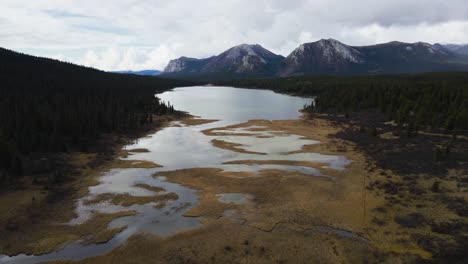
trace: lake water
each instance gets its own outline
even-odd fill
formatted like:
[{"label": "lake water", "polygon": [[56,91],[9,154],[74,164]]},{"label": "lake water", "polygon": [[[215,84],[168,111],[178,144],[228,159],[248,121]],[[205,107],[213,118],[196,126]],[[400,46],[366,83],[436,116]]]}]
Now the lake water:
[{"label": "lake water", "polygon": [[[88,220],[96,213],[111,213],[130,210],[137,211],[136,215],[116,219],[110,223],[109,228],[127,227],[107,243],[96,245],[85,245],[80,241],[71,242],[63,248],[48,254],[37,256],[32,255],[0,256],[0,263],[35,263],[63,259],[77,260],[106,253],[125,242],[131,236],[138,233],[150,233],[161,236],[167,236],[179,231],[195,228],[200,225],[198,219],[183,216],[185,212],[197,205],[198,199],[196,191],[168,181],[164,176],[165,171],[195,168],[217,168],[227,171],[239,171],[257,173],[263,170],[272,169],[298,172],[315,177],[328,177],[315,168],[299,166],[288,166],[277,164],[235,164],[244,160],[263,161],[267,160],[290,161],[311,161],[324,163],[330,168],[340,170],[350,162],[343,157],[313,153],[288,154],[294,151],[299,150],[305,145],[317,144],[319,142],[296,135],[289,135],[275,131],[258,131],[259,127],[228,129],[222,127],[256,119],[278,120],[297,119],[300,115],[299,111],[306,104],[310,104],[311,99],[278,94],[265,90],[242,89],[227,87],[211,87],[200,86],[179,88],[158,95],[163,101],[170,102],[175,108],[206,119],[216,119],[220,121],[197,126],[184,126],[176,123],[127,147],[127,149],[146,148],[149,152],[135,153],[127,158],[133,160],[145,160],[154,162],[164,167],[151,169],[114,169],[102,174],[99,185],[88,188],[90,194],[76,201],[76,210],[78,217],[65,224],[78,225]],[[156,195],[152,191],[136,186],[140,184],[164,188],[167,193],[175,193],[179,198],[163,206],[153,203],[142,205],[134,205],[127,207],[114,205],[106,201],[93,204],[86,203],[103,194],[126,194],[134,196]],[[241,148],[250,154],[241,153],[214,147],[211,142],[215,139],[232,143],[241,144]],[[244,203],[252,197],[241,194],[219,194],[222,202]],[[208,136],[201,132],[208,129],[215,129],[216,136]]]},{"label": "lake water", "polygon": [[157,96],[164,101],[169,102],[174,105],[176,109],[188,112],[193,115],[202,117],[206,119],[217,119],[225,121],[238,122],[242,122],[254,119],[278,120],[295,119],[300,116],[298,110],[303,108],[305,104],[310,104],[312,99],[278,94],[267,90],[245,89],[226,87],[202,86],[194,87],[178,88]]}]

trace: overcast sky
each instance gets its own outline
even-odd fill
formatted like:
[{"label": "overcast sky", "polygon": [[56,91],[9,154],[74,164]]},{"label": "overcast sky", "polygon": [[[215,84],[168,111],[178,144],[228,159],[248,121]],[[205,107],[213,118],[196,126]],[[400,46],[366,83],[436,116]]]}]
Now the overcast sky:
[{"label": "overcast sky", "polygon": [[274,52],[286,56],[301,43],[314,41],[324,38],[334,38],[350,45],[366,45],[396,40],[408,42],[422,41],[427,42],[468,43],[468,0],[257,0],[0,0],[0,46],[31,54],[56,58],[105,70],[124,70],[163,69],[169,60],[182,56],[205,57],[218,54],[228,48],[243,43],[257,43]]}]

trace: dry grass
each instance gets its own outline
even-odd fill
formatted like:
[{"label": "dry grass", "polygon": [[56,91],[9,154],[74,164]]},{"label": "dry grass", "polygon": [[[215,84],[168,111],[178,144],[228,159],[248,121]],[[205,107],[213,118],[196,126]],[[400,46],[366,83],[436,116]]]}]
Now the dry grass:
[{"label": "dry grass", "polygon": [[128,227],[120,227],[122,228],[108,229],[102,230],[94,234],[90,239],[85,242],[85,244],[89,245],[92,244],[101,244],[105,243],[109,241],[116,235],[120,233],[126,229]]},{"label": "dry grass", "polygon": [[[359,263],[368,253],[365,245],[355,246],[353,241],[341,241],[335,237],[313,231],[289,229],[280,227],[273,232],[265,232],[253,227],[242,226],[235,222],[226,219],[222,219],[213,224],[207,225],[197,230],[181,233],[168,238],[162,238],[141,235],[133,237],[124,245],[108,254],[78,262],[83,264],[90,263],[111,264],[118,260],[118,263],[226,263],[309,263]],[[71,262],[57,262],[61,263],[73,263]],[[350,254],[352,248],[354,254]]]},{"label": "dry grass", "polygon": [[236,161],[231,161],[223,163],[224,164],[236,164],[257,165],[262,165],[273,164],[291,166],[300,166],[316,168],[320,169],[321,168],[327,164],[324,163],[305,161],[281,160],[234,160]]},{"label": "dry grass", "polygon": [[150,161],[138,160],[126,160],[116,159],[106,165],[110,168],[123,168],[121,169],[128,168],[154,168],[161,167],[161,165],[155,163]]},{"label": "dry grass", "polygon": [[134,186],[140,188],[141,188],[157,193],[165,191],[166,190],[160,187],[154,186],[153,186],[146,184],[138,184]]},{"label": "dry grass", "polygon": [[216,147],[225,149],[240,153],[250,154],[254,154],[265,155],[265,153],[253,152],[245,150],[240,147],[244,146],[241,144],[228,142],[221,140],[215,139],[211,141],[214,147],[215,146]]},{"label": "dry grass", "polygon": [[[143,235],[135,236],[122,246],[102,256],[84,260],[77,263],[132,263],[342,263],[409,263],[418,258],[430,258],[432,254],[419,245],[415,237],[431,234],[436,238],[451,239],[444,234],[434,234],[427,223],[409,229],[393,221],[397,217],[419,212],[429,222],[441,223],[461,218],[443,204],[433,198],[435,194],[427,193],[421,198],[416,198],[407,190],[401,190],[393,202],[383,189],[369,188],[377,179],[383,184],[403,181],[400,176],[375,166],[352,143],[329,137],[343,128],[340,124],[316,118],[311,120],[267,121],[257,120],[230,127],[266,126],[265,130],[275,130],[303,136],[309,139],[319,140],[320,144],[306,146],[298,152],[314,152],[344,156],[353,161],[344,171],[320,170],[326,174],[335,177],[335,182],[298,173],[270,170],[261,172],[259,178],[247,173],[224,172],[218,169],[201,168],[164,172],[169,181],[199,190],[199,204],[184,214],[192,217],[201,216],[204,224],[201,228],[164,238]],[[215,195],[221,193],[246,193],[254,196],[252,203],[241,205],[220,203]],[[368,243],[317,231],[317,226],[326,226],[349,231],[368,239]],[[468,192],[461,192],[454,179],[441,180],[441,188],[448,197],[467,197]],[[430,189],[435,180],[421,175],[415,185],[421,189]],[[288,162],[284,165],[296,165],[320,168],[322,164],[310,162]],[[226,210],[235,210],[236,220],[222,216]],[[227,146],[220,143],[215,146],[237,151],[235,146]],[[105,231],[96,237],[112,237]],[[125,202],[129,197],[119,197],[116,202]],[[460,172],[450,172],[455,180]],[[211,135],[213,130],[206,130],[204,134]],[[138,186],[150,190],[149,186]],[[247,164],[254,161],[242,161]]]},{"label": "dry grass", "polygon": [[[336,183],[332,183],[296,173],[287,173],[276,171],[262,171],[262,177],[238,177],[216,170],[200,171],[200,169],[174,172],[168,179],[200,190],[200,204],[186,214],[193,216],[197,215],[205,217],[205,222],[210,223],[221,217],[224,210],[236,208],[248,224],[268,231],[278,223],[285,223],[289,227],[298,226],[306,228],[317,225],[324,225],[352,231],[370,239],[369,247],[387,254],[397,254],[397,259],[407,256],[411,258],[429,258],[431,254],[419,246],[413,236],[426,234],[431,232],[430,226],[426,225],[411,229],[405,228],[394,222],[395,217],[416,212],[421,213],[433,221],[444,222],[458,218],[444,204],[431,202],[424,205],[424,209],[417,207],[416,201],[404,198],[405,206],[389,206],[384,194],[368,191],[367,186],[376,179],[381,179],[382,170],[369,163],[363,154],[357,151],[353,143],[329,137],[341,129],[341,125],[319,119],[311,120],[273,121],[256,120],[228,128],[248,127],[253,125],[266,126],[265,130],[274,130],[301,135],[310,139],[319,140],[321,144],[305,146],[302,150],[294,153],[315,152],[345,156],[354,161],[342,172],[321,169],[325,174],[336,177]],[[249,193],[254,195],[256,204],[254,208],[243,207],[221,204],[215,198],[215,193],[232,192]],[[285,161],[283,165],[294,165],[320,168],[323,164],[303,162]],[[454,181],[441,181],[441,188],[453,191],[457,188]],[[434,179],[418,181],[428,190],[433,183]],[[253,164],[259,161],[241,161],[232,163]],[[386,208],[386,213],[380,213],[374,208]],[[278,163],[278,161],[265,161],[261,164]],[[214,135],[211,129],[204,134]],[[230,148],[218,143],[217,147]],[[394,179],[398,179],[399,175],[393,175]]]},{"label": "dry grass", "polygon": [[211,123],[218,121],[220,120],[208,119],[203,119],[191,116],[188,116],[190,117],[185,118],[180,121],[181,123],[187,126],[196,126]]},{"label": "dry grass", "polygon": [[133,153],[146,153],[151,152],[148,149],[144,148],[138,148],[136,149],[131,149],[127,150],[128,152]]},{"label": "dry grass", "polygon": [[[324,179],[301,174],[274,170],[262,171],[260,177],[254,177],[244,172],[241,177],[236,173],[223,172],[218,169],[190,169],[164,173],[168,180],[199,190],[199,204],[184,215],[189,216],[203,216],[204,227],[163,239],[152,237],[139,237],[131,240],[124,246],[104,256],[83,261],[83,263],[108,263],[117,258],[122,263],[140,263],[151,259],[158,263],[234,263],[241,263],[246,261],[256,263],[286,262],[291,263],[309,263],[313,260],[325,263],[343,262],[345,259],[362,261],[368,250],[368,245],[348,239],[339,238],[332,234],[317,233],[316,226],[329,226],[352,231],[366,237],[365,229],[367,221],[366,215],[368,209],[363,201],[365,191],[362,172],[364,164],[363,156],[350,152],[346,155],[354,161],[345,171],[340,172],[332,170],[326,172],[340,180],[334,182]],[[221,193],[246,193],[254,196],[252,203],[241,205],[220,203],[215,195]],[[301,124],[302,133],[316,139],[314,132],[321,129],[309,129],[306,124],[295,121],[274,122],[274,127],[283,130]],[[223,212],[230,209],[236,211],[241,222],[223,217]],[[263,121],[254,121],[243,125],[248,126],[255,124],[265,125]],[[321,142],[330,142],[324,135]],[[314,167],[319,164],[306,164]],[[327,149],[331,154],[334,149]],[[156,251],[149,248],[159,248]]]},{"label": "dry grass", "polygon": [[113,204],[128,207],[132,205],[142,205],[154,202],[154,203],[163,204],[171,200],[177,200],[178,198],[177,194],[173,193],[159,195],[153,196],[132,196],[128,194],[116,194],[107,193],[96,196],[94,199],[86,201],[85,204],[89,205],[90,204],[94,204],[105,201],[108,201]]},{"label": "dry grass", "polygon": [[[98,215],[96,219],[84,225],[71,229],[61,224],[67,222],[76,216],[75,211],[75,200],[88,194],[88,187],[98,185],[98,177],[103,172],[115,168],[149,168],[158,167],[159,165],[145,161],[135,164],[140,161],[123,161],[118,158],[123,155],[128,155],[128,151],[123,151],[122,147],[126,144],[126,140],[118,140],[109,134],[112,139],[113,158],[109,161],[99,160],[100,156],[95,153],[83,153],[77,152],[64,155],[64,160],[67,160],[69,165],[77,170],[68,181],[46,189],[42,186],[32,184],[32,177],[24,177],[20,190],[3,193],[0,197],[0,254],[16,255],[20,253],[35,254],[45,253],[55,249],[64,243],[78,239],[85,233],[91,234],[98,233],[100,238],[98,240],[102,242],[106,239],[119,230],[110,231],[103,227],[113,219],[129,213],[126,212],[104,216]],[[169,117],[161,119],[159,124],[166,125],[175,118]],[[153,133],[162,127],[157,125],[146,133]]]},{"label": "dry grass", "polygon": [[120,217],[133,215],[137,212],[131,211],[125,211],[113,214],[97,214],[90,220],[80,225],[72,226],[60,224],[50,225],[35,225],[33,224],[27,227],[20,227],[19,231],[9,235],[8,240],[0,240],[0,246],[3,254],[11,255],[15,255],[26,252],[34,254],[44,254],[55,250],[70,241],[74,241],[87,236],[96,234],[97,238],[92,239],[99,242],[105,242],[104,238],[110,239],[119,230],[107,230],[108,224],[113,220]]}]

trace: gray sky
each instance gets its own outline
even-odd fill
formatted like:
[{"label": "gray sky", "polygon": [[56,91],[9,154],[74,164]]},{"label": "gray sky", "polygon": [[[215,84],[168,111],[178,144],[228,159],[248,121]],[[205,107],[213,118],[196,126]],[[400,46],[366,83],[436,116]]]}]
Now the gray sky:
[{"label": "gray sky", "polygon": [[217,54],[233,46],[243,43],[257,43],[274,52],[286,56],[301,43],[315,41],[322,38],[334,38],[350,45],[366,45],[396,40],[410,42],[422,41],[427,42],[468,43],[468,0],[277,0],[69,0],[0,0],[0,46],[31,54],[56,58],[106,70],[120,70],[163,69],[169,60],[180,56],[205,57]]}]

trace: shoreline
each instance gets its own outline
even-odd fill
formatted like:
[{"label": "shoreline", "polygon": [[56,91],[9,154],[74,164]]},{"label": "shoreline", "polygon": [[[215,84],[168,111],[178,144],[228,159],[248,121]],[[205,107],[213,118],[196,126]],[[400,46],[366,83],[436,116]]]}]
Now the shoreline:
[{"label": "shoreline", "polygon": [[[131,155],[132,151],[136,153],[146,151],[141,149],[128,151],[123,149],[128,143],[154,133],[165,128],[170,122],[177,121],[191,122],[195,117],[184,113],[180,115],[173,115],[154,118],[155,122],[139,131],[135,131],[127,134],[112,135],[111,133],[102,137],[107,139],[99,144],[106,144],[105,152],[95,153],[66,153],[66,164],[73,168],[73,173],[65,182],[52,186],[47,189],[42,189],[40,185],[34,185],[30,177],[24,177],[26,182],[22,189],[5,193],[0,198],[0,209],[8,214],[4,214],[2,219],[3,230],[0,230],[3,239],[0,243],[1,254],[12,256],[23,254],[31,254],[40,255],[48,253],[64,246],[71,240],[77,240],[88,234],[82,234],[77,236],[72,234],[83,232],[73,226],[64,229],[62,224],[76,217],[75,208],[75,201],[87,195],[89,187],[97,185],[99,177],[105,172],[115,168],[152,168],[161,166],[148,161],[122,160],[118,158]],[[97,235],[106,237],[108,242],[114,236],[115,232],[111,232],[106,227],[108,223],[120,215],[116,213],[116,217],[98,217],[98,223],[94,224],[103,230],[94,230]],[[45,229],[54,232],[58,225],[62,233],[53,235],[46,235]],[[10,200],[17,200],[23,196],[22,203],[11,203]],[[29,197],[29,201],[25,201],[24,197]],[[94,217],[88,221],[95,221]],[[100,239],[100,243],[107,242]]]}]

